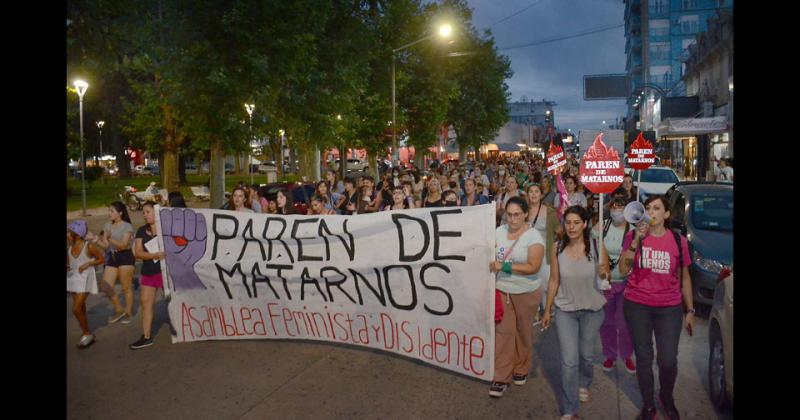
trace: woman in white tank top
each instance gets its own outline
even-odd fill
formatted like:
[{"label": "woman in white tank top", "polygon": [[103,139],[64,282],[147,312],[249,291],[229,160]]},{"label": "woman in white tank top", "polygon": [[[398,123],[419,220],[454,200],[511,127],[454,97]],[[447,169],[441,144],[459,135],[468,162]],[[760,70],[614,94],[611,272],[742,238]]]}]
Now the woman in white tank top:
[{"label": "woman in white tank top", "polygon": [[85,302],[89,293],[98,294],[97,279],[94,266],[104,264],[104,256],[95,246],[86,240],[88,230],[85,220],[76,220],[69,225],[67,234],[68,242],[67,254],[68,258],[67,273],[67,291],[71,293],[73,300],[73,312],[80,325],[83,334],[77,347],[83,349],[94,343],[94,336],[89,329]]}]

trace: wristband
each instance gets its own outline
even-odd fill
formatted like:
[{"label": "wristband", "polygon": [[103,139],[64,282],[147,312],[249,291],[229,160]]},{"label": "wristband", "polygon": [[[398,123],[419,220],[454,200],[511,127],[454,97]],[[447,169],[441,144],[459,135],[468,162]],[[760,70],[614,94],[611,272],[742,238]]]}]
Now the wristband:
[{"label": "wristband", "polygon": [[502,271],[509,274],[512,274],[512,263],[510,262],[503,262],[502,267]]}]

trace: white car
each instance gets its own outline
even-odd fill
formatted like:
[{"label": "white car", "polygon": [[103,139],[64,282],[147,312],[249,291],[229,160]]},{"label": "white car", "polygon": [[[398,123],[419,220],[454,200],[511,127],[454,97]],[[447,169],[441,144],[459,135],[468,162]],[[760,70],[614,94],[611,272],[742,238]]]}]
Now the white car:
[{"label": "white car", "polygon": [[[650,195],[663,195],[675,184],[679,182],[679,178],[673,169],[669,167],[654,165],[644,171],[634,170],[630,173],[632,174],[634,186],[638,187],[642,203]],[[639,185],[639,172],[641,172],[641,185]]]},{"label": "white car", "polygon": [[[353,171],[367,171],[369,167],[367,163],[358,159],[347,159],[347,164],[346,169],[348,172]],[[340,162],[338,158],[332,166],[332,167],[338,170]]]}]

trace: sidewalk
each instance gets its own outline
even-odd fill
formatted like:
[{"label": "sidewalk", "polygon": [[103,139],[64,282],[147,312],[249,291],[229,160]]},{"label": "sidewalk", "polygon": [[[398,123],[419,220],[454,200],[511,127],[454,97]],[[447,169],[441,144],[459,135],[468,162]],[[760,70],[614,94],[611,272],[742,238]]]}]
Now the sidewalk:
[{"label": "sidewalk", "polygon": [[[335,418],[557,419],[561,416],[556,395],[561,383],[558,342],[554,327],[543,333],[534,328],[534,367],[527,384],[521,387],[512,385],[500,400],[488,397],[488,384],[402,357],[356,347],[307,341],[271,340],[214,341],[171,344],[166,305],[162,296],[158,295],[153,328],[154,346],[135,351],[126,347],[141,335],[141,317],[137,291],[133,323],[127,325],[106,323],[113,310],[107,300],[100,295],[91,295],[87,301],[89,323],[98,341],[85,351],[75,348],[81,332],[71,312],[71,299],[67,298],[67,410],[69,418],[107,418],[111,412],[117,418],[259,419],[270,418],[328,419]],[[683,419],[733,418],[728,414],[720,417],[714,410],[708,398],[706,379],[708,350],[707,321],[698,317],[695,337],[681,336],[679,356],[679,376],[675,392],[676,401]],[[607,374],[599,365],[602,355],[598,339],[591,402],[582,405],[579,415],[586,419],[633,419],[641,403],[636,378],[621,367]]]}]

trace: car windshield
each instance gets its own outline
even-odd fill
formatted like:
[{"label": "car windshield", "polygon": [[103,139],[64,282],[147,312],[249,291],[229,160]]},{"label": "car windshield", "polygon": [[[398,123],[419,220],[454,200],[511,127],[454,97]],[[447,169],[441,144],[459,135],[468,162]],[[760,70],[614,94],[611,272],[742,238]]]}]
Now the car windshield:
[{"label": "car windshield", "polygon": [[665,169],[648,169],[641,172],[641,182],[646,183],[675,183],[679,182],[679,180],[672,170]]},{"label": "car windshield", "polygon": [[733,192],[709,192],[707,193],[696,193],[691,196],[692,204],[692,223],[696,229],[732,232],[733,228]]}]

